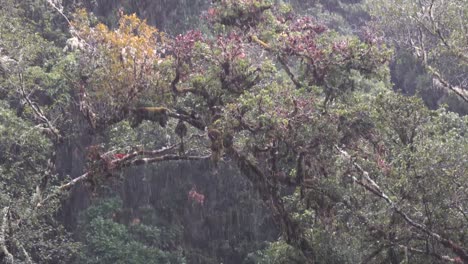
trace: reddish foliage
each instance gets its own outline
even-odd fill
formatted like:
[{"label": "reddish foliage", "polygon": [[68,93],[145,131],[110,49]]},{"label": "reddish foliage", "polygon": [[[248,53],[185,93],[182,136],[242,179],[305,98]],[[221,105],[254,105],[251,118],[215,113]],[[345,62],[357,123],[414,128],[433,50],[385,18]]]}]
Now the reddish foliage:
[{"label": "reddish foliage", "polygon": [[390,167],[387,164],[383,158],[379,157],[377,157],[377,164],[379,168],[380,168],[382,172],[387,173],[390,171]]},{"label": "reddish foliage", "polygon": [[114,153],[114,158],[117,159],[123,159],[126,155],[127,154],[117,153],[115,155]]},{"label": "reddish foliage", "polygon": [[203,194],[197,192],[194,186],[189,192],[188,195],[189,200],[191,200],[201,205],[205,204],[204,203],[205,197]]},{"label": "reddish foliage", "polygon": [[303,17],[294,21],[289,27],[289,32],[299,32],[302,34],[289,35],[286,39],[286,50],[293,54],[306,56],[314,60],[321,58],[322,52],[317,46],[316,40],[317,36],[321,34],[327,30],[326,26],[316,23],[311,17]]},{"label": "reddish foliage", "polygon": [[381,145],[378,145],[376,148],[376,155],[377,165],[380,169],[382,172],[386,174],[390,172],[391,169],[389,165],[386,163],[385,158],[385,152],[386,154],[385,146]]},{"label": "reddish foliage", "polygon": [[173,48],[173,52],[176,58],[182,59],[186,59],[190,57],[191,54],[194,46],[197,41],[201,41],[202,39],[202,35],[200,31],[191,30],[184,34],[183,35],[181,34],[176,37],[174,41]]},{"label": "reddish foliage", "polygon": [[349,43],[345,40],[340,40],[342,41],[335,42],[333,45],[333,51],[340,53],[345,53],[347,52],[349,47]]},{"label": "reddish foliage", "polygon": [[218,36],[216,45],[222,50],[222,55],[224,63],[225,62],[230,62],[237,58],[244,58],[245,56],[244,45],[242,36],[240,34],[233,32],[231,32],[227,37],[223,36]]},{"label": "reddish foliage", "polygon": [[214,8],[209,8],[206,12],[204,16],[208,21],[213,22],[214,22],[218,14],[218,11]]},{"label": "reddish foliage", "polygon": [[327,30],[326,26],[323,25],[315,22],[313,18],[309,17],[303,17],[299,18],[291,24],[290,29],[292,31],[305,32],[309,32],[309,36],[314,36],[318,34],[320,34],[326,31]]}]

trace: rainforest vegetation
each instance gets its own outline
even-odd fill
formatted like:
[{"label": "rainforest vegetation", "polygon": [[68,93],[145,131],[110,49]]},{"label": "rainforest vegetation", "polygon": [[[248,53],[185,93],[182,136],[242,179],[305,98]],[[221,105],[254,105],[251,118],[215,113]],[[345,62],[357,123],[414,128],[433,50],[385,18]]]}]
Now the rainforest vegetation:
[{"label": "rainforest vegetation", "polygon": [[207,264],[368,263],[468,263],[468,1],[462,0],[61,0],[0,0],[0,263],[128,263],[132,264],[169,263]]}]

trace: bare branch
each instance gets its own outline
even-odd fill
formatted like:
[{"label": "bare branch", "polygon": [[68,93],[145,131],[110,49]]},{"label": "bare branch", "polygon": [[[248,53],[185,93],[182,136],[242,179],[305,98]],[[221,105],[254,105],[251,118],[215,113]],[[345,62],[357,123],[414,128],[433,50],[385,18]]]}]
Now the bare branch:
[{"label": "bare branch", "polygon": [[428,71],[432,74],[437,82],[443,87],[454,93],[463,100],[467,103],[468,103],[468,91],[465,90],[460,87],[454,86],[444,79],[439,72],[430,66],[426,64],[425,66]]},{"label": "bare branch", "polygon": [[13,264],[14,262],[14,258],[12,254],[9,251],[6,245],[6,228],[8,224],[8,221],[9,207],[5,207],[2,211],[2,223],[0,229],[0,246],[1,250],[5,256],[4,255],[5,261],[5,263],[9,264]]},{"label": "bare branch", "polygon": [[19,241],[15,239],[15,243],[16,247],[20,250],[25,259],[25,263],[27,264],[31,264],[33,263],[31,258],[30,256],[24,247]]},{"label": "bare branch", "polygon": [[206,160],[210,159],[211,155],[201,156],[184,156],[169,154],[170,155],[166,155],[158,157],[148,158],[144,158],[133,160],[131,162],[123,164],[122,167],[137,166],[154,163],[164,161],[172,161],[185,160],[189,161],[200,160]]},{"label": "bare branch", "polygon": [[51,0],[47,0],[47,3],[53,7],[66,21],[70,27],[72,27],[72,23],[71,22],[68,18],[63,12],[63,8],[58,6]]},{"label": "bare branch", "polygon": [[411,252],[419,254],[428,255],[428,254],[440,260],[453,263],[462,263],[461,261],[456,259],[457,258],[452,258],[448,256],[444,255],[441,255],[434,252],[429,252],[426,250],[422,250],[406,246],[402,245],[397,245],[400,247]]},{"label": "bare branch", "polygon": [[261,40],[255,35],[254,35],[249,38],[264,49],[271,52],[272,50],[272,48],[268,44]]},{"label": "bare branch", "polygon": [[[111,160],[110,159],[109,164],[103,164],[105,167],[103,172],[101,167],[94,170],[96,171],[89,171],[60,186],[52,193],[38,203],[35,208],[36,209],[42,206],[47,202],[63,193],[79,183],[89,180],[93,177],[99,176],[101,174],[114,172],[126,167],[137,166],[165,161],[190,160],[206,160],[210,158],[210,155],[204,156],[183,156],[170,154],[162,155],[167,152],[174,149],[176,145],[169,147],[165,147],[159,150],[151,151],[140,150],[129,154],[121,159]],[[136,157],[142,155],[147,157],[133,159]]]},{"label": "bare branch", "polygon": [[32,101],[26,93],[25,90],[24,83],[24,79],[22,73],[19,73],[20,87],[21,96],[22,96],[25,101],[26,101],[33,111],[36,117],[47,126],[48,131],[54,136],[56,142],[60,142],[62,138],[60,134],[59,133],[58,129],[53,126],[51,122],[46,116],[39,106],[33,102]]}]

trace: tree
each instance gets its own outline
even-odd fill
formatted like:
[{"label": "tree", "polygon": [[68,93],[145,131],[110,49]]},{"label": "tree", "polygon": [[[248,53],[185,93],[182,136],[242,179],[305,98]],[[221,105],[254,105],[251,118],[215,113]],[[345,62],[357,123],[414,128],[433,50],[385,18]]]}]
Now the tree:
[{"label": "tree", "polygon": [[[61,111],[64,120],[88,124],[78,132],[93,135],[93,143],[88,148],[86,173],[49,191],[31,206],[33,210],[46,207],[58,197],[80,183],[87,183],[95,188],[106,184],[127,167],[171,161],[211,161],[213,174],[218,174],[222,163],[234,164],[251,183],[269,209],[281,232],[280,241],[271,244],[263,261],[291,259],[301,262],[316,263],[328,256],[328,262],[338,262],[349,256],[354,260],[399,263],[403,261],[426,262],[430,260],[458,262],[467,261],[466,230],[466,156],[468,143],[464,136],[467,120],[443,111],[431,112],[424,107],[419,100],[394,94],[389,89],[388,61],[391,53],[371,31],[361,39],[354,36],[342,36],[311,17],[295,15],[290,7],[265,0],[244,0],[240,1],[217,1],[205,13],[208,32],[192,31],[173,37],[161,33],[133,15],[121,15],[117,29],[111,29],[97,22],[84,11],[78,11],[70,23],[72,36],[78,45],[61,64],[77,106],[77,112]],[[28,107],[39,121],[62,137],[68,137],[63,125],[56,125],[31,101]],[[111,232],[120,231],[122,226],[101,218],[96,224]],[[176,137],[179,123],[187,126],[184,137]],[[145,137],[140,141],[131,133],[132,129]],[[446,192],[455,193],[445,199],[435,198]],[[58,145],[61,139],[53,133],[51,139]],[[107,141],[110,135],[120,141]],[[161,137],[162,131],[173,137]],[[171,138],[177,138],[180,143],[171,142]],[[349,248],[363,253],[356,255]],[[183,139],[184,148],[178,148]]]},{"label": "tree", "polygon": [[[167,160],[206,159],[209,152],[215,163],[225,154],[236,162],[243,172],[251,181],[271,208],[287,242],[303,250],[306,255],[314,255],[300,228],[286,210],[279,193],[279,180],[294,186],[304,185],[303,163],[316,163],[310,152],[321,147],[319,137],[326,144],[329,152],[334,143],[336,133],[326,134],[334,130],[333,114],[328,114],[329,106],[353,90],[354,77],[379,78],[387,57],[376,43],[364,43],[354,38],[341,37],[308,17],[293,17],[287,8],[277,8],[267,1],[220,2],[207,12],[207,16],[219,36],[212,38],[193,31],[175,38],[166,47],[169,55],[160,60],[162,50],[145,51],[145,44],[134,48],[133,55],[127,67],[125,59],[119,61],[115,58],[122,53],[120,46],[113,44],[112,35],[101,24],[93,28],[86,27],[86,17],[80,18],[78,35],[92,46],[81,51],[83,64],[80,68],[93,67],[94,76],[87,76],[83,89],[86,94],[81,104],[86,106],[85,114],[92,128],[105,128],[120,121],[141,117],[141,110],[131,100],[159,105],[150,110],[160,117],[164,115],[186,122],[202,133],[206,128],[211,141],[209,149],[203,141],[187,142],[198,156],[165,154],[169,149],[152,152],[141,150],[131,152],[123,159],[108,158],[96,169],[106,172],[126,166]],[[131,63],[154,63],[153,75],[132,72],[130,76],[160,76],[155,83],[143,82],[120,83],[119,79],[128,80],[121,68],[114,69],[114,64],[138,70],[146,68]],[[116,34],[128,34],[130,39],[142,37],[145,41],[146,25],[125,15]],[[101,98],[103,91],[100,84],[110,88],[111,97]],[[92,177],[93,170],[73,182]],[[305,138],[303,133],[314,132],[315,137]],[[266,54],[255,59],[251,56],[260,52]],[[297,74],[291,65],[299,65]],[[281,176],[292,174],[292,180]],[[230,144],[222,138],[236,141]],[[184,113],[192,111],[196,115],[188,115]],[[99,158],[109,153],[99,153]],[[274,154],[280,150],[281,157]],[[92,62],[108,61],[102,64]],[[153,95],[153,101],[147,101]],[[62,189],[70,187],[65,184]],[[298,162],[287,162],[292,159]]]},{"label": "tree", "polygon": [[466,103],[468,103],[467,86],[467,75],[466,77],[468,59],[467,55],[467,30],[464,23],[467,19],[468,8],[465,1],[445,1],[441,0],[419,1],[401,1],[391,2],[369,0],[368,5],[371,13],[376,21],[398,47],[409,50],[433,77],[436,86],[445,88],[455,94]]},{"label": "tree", "polygon": [[65,34],[56,34],[53,21],[54,15],[47,7],[28,1],[1,1],[0,17],[1,36],[0,45],[0,59],[3,67],[0,77],[0,192],[1,215],[0,220],[0,259],[6,263],[31,263],[35,262],[52,263],[72,261],[79,247],[79,243],[74,242],[54,216],[60,205],[58,199],[51,199],[47,206],[37,206],[39,201],[54,191],[54,187],[61,183],[54,166],[55,157],[54,146],[61,138],[55,122],[67,126],[59,117],[53,120],[49,117],[63,110],[67,91],[64,86],[59,59],[61,49],[54,45],[54,41],[60,42],[65,39]]},{"label": "tree", "polygon": [[[54,191],[49,187],[60,184],[51,165],[51,144],[33,124],[20,119],[2,103],[0,107],[0,132],[2,136],[0,142],[0,167],[1,183],[0,188],[1,192],[0,199],[1,212],[0,225],[0,239],[1,255],[5,263],[14,263],[19,260],[28,263],[39,261],[52,263],[65,260],[70,261],[74,256],[79,245],[73,241],[69,235],[53,217],[53,213],[59,206],[57,199],[52,201],[44,207],[36,207],[37,203],[45,196]],[[51,254],[45,254],[41,252],[48,252]],[[62,246],[57,248],[57,243]]]}]

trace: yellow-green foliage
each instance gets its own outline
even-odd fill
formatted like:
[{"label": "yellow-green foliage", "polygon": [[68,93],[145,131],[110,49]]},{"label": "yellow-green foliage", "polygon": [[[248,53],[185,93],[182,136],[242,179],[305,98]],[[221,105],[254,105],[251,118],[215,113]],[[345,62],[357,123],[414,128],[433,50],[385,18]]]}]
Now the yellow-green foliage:
[{"label": "yellow-green foliage", "polygon": [[122,105],[146,95],[148,85],[157,83],[158,67],[155,66],[162,62],[161,51],[164,41],[164,36],[154,27],[148,25],[145,21],[141,20],[134,15],[121,15],[118,28],[114,30],[110,29],[105,25],[100,23],[95,26],[90,25],[90,19],[86,11],[80,10],[76,14],[72,24],[80,37],[86,44],[82,51],[82,73],[88,77],[86,91],[92,101],[99,101],[100,105],[105,104],[109,106]]},{"label": "yellow-green foliage", "polygon": [[167,112],[167,108],[163,107],[140,107],[142,108],[138,108],[137,111],[149,113],[158,114],[166,114]]},{"label": "yellow-green foliage", "polygon": [[137,108],[134,112],[134,119],[132,123],[132,127],[137,127],[143,120],[154,121],[152,122],[157,122],[163,127],[165,127],[168,121],[168,115],[167,117],[168,109],[164,107],[139,107],[141,108]]}]

